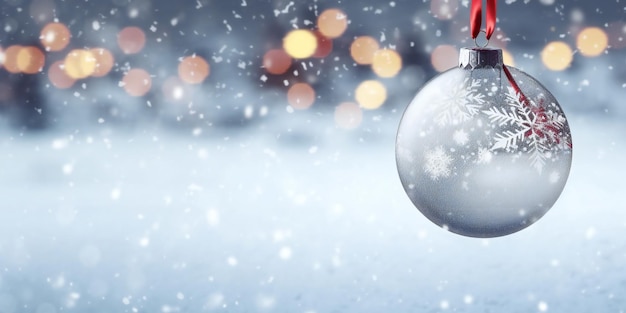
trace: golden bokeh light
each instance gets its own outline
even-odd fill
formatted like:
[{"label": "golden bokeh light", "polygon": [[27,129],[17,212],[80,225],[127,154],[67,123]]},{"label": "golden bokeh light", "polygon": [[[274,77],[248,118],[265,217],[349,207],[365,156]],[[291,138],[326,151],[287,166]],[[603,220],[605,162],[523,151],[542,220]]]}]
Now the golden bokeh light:
[{"label": "golden bokeh light", "polygon": [[434,69],[438,72],[443,72],[458,66],[459,62],[459,50],[455,47],[451,45],[439,45],[432,51],[431,56],[431,63]]},{"label": "golden bokeh light", "polygon": [[502,49],[503,59],[503,63],[508,66],[515,66],[514,58],[512,54],[507,50],[506,49]]},{"label": "golden bokeh light", "polygon": [[134,68],[127,72],[124,76],[122,80],[122,86],[127,93],[132,96],[137,97],[143,96],[149,92],[151,88],[152,84],[152,80],[148,72],[142,69]]},{"label": "golden bokeh light", "polygon": [[372,60],[372,69],[376,75],[382,78],[388,78],[396,76],[402,68],[402,58],[395,50],[383,49],[375,52]]},{"label": "golden bokeh light", "polygon": [[178,74],[181,80],[187,83],[192,84],[200,84],[209,76],[210,72],[210,67],[208,63],[205,59],[201,57],[196,55],[192,55],[182,59],[178,66]]},{"label": "golden bokeh light", "polygon": [[64,68],[64,60],[54,62],[49,68],[48,71],[48,77],[53,86],[60,89],[66,89],[72,87],[75,82],[75,80],[67,74]]},{"label": "golden bokeh light", "polygon": [[456,14],[459,8],[459,4],[458,0],[431,0],[430,10],[432,15],[436,18],[440,20],[451,20]]},{"label": "golden bokeh light", "polygon": [[357,102],[361,108],[371,110],[376,109],[383,105],[387,98],[387,90],[385,86],[378,81],[374,80],[366,80],[361,83],[356,89],[355,94],[355,98]]},{"label": "golden bokeh light", "polygon": [[135,54],[140,52],[143,48],[145,46],[146,38],[145,34],[143,30],[137,27],[130,26],[121,30],[118,34],[117,41],[118,45],[122,51],[126,54]]},{"label": "golden bokeh light", "polygon": [[27,74],[34,74],[42,70],[42,69],[45,64],[45,56],[43,52],[39,48],[32,46],[27,46],[19,50],[17,57],[17,66],[20,71]]},{"label": "golden bokeh light", "polygon": [[299,29],[290,31],[283,39],[283,47],[285,51],[292,57],[298,59],[308,58],[312,56],[315,52],[317,48],[317,40],[316,36],[312,32],[308,30]]},{"label": "golden bokeh light", "polygon": [[95,67],[94,71],[90,76],[97,77],[101,77],[105,76],[110,72],[114,65],[114,58],[112,53],[108,50],[104,48],[91,48],[90,51],[95,59]]},{"label": "golden bokeh light", "polygon": [[273,49],[266,52],[263,57],[263,66],[268,73],[275,75],[279,75],[283,74],[291,67],[292,63],[292,58],[282,49]]},{"label": "golden bokeh light", "polygon": [[335,109],[334,115],[335,123],[338,127],[345,129],[353,129],[357,127],[362,123],[363,113],[361,109],[358,104],[351,102],[345,102],[338,105]]},{"label": "golden bokeh light", "polygon": [[309,84],[305,83],[296,83],[290,87],[287,93],[288,102],[292,107],[296,109],[303,110],[308,108],[312,106],[315,101],[316,94],[313,88]]},{"label": "golden bokeh light", "polygon": [[71,35],[70,31],[64,24],[55,22],[46,25],[42,28],[39,39],[46,51],[58,51],[62,50],[67,47],[70,41]]},{"label": "golden bokeh light", "polygon": [[322,33],[318,31],[314,31],[314,33],[317,39],[317,47],[313,57],[318,58],[323,58],[327,56],[332,52],[333,48],[333,43],[332,39],[325,37]]},{"label": "golden bokeh light", "polygon": [[573,59],[573,52],[569,45],[563,42],[559,41],[555,41],[547,44],[544,48],[541,53],[541,57],[542,61],[547,68],[554,71],[560,71],[564,70],[569,67]]},{"label": "golden bokeh light", "polygon": [[601,29],[597,27],[589,27],[584,29],[578,34],[577,39],[576,45],[581,54],[588,57],[594,57],[599,55],[603,53],[606,49],[608,45],[608,37],[606,33]]},{"label": "golden bokeh light", "polygon": [[18,66],[18,55],[22,48],[22,46],[18,45],[12,45],[7,48],[4,52],[4,66],[7,71],[14,74],[19,73],[20,73],[20,70]]},{"label": "golden bokeh light", "polygon": [[64,61],[64,68],[66,72],[71,78],[76,79],[82,79],[87,77],[91,75],[95,72],[96,66],[96,59],[93,54],[90,50],[80,49],[76,49],[69,52]]},{"label": "golden bokeh light", "polygon": [[372,37],[368,36],[362,36],[356,38],[352,43],[350,47],[350,53],[354,61],[358,64],[364,65],[368,65],[372,63],[375,54],[379,49],[379,44],[377,40]]},{"label": "golden bokeh light", "polygon": [[336,38],[341,36],[346,30],[348,25],[348,21],[347,16],[344,12],[338,9],[332,8],[334,9],[328,9],[322,12],[318,17],[317,21],[317,25],[319,30],[325,37],[330,38]]}]

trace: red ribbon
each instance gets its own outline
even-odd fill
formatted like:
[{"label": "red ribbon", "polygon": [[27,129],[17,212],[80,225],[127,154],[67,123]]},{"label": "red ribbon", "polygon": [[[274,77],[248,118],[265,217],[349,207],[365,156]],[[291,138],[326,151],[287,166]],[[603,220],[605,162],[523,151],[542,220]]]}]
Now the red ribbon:
[{"label": "red ribbon", "polygon": [[[482,20],[482,0],[472,0],[472,3],[470,11],[470,23],[472,38],[476,39],[481,30]],[[486,20],[486,27],[485,31],[487,40],[490,39],[495,29],[496,19],[496,0],[487,0]]]}]

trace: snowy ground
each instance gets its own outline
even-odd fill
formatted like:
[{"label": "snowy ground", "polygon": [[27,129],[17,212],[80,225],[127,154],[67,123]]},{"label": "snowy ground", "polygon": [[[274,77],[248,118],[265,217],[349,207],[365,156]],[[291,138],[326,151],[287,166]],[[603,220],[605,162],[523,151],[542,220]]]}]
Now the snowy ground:
[{"label": "snowy ground", "polygon": [[626,312],[626,243],[622,240],[626,225],[626,209],[620,194],[625,189],[623,159],[625,154],[624,125],[595,117],[570,116],[575,148],[574,163],[569,182],[558,204],[541,220],[522,232],[507,237],[487,240],[466,238],[446,232],[430,223],[410,204],[397,177],[394,158],[394,133],[398,116],[380,123],[379,131],[344,132],[333,127],[328,116],[294,114],[292,119],[257,130],[221,130],[198,137],[161,131],[106,132],[102,131],[20,136],[6,133],[0,141],[0,191],[3,203],[0,213],[0,312],[197,312],[201,311],[254,312],[491,312]]}]

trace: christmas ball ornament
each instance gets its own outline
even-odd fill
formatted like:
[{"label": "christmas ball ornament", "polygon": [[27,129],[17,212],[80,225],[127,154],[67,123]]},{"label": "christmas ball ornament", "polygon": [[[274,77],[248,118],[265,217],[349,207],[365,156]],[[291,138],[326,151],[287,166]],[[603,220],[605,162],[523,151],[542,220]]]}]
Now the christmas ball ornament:
[{"label": "christmas ball ornament", "polygon": [[495,237],[511,234],[527,227],[543,216],[554,204],[563,190],[569,174],[572,157],[572,140],[567,120],[555,97],[534,78],[515,68],[503,65],[501,49],[477,48],[463,48],[460,53],[459,67],[447,71],[428,82],[415,97],[405,111],[399,126],[396,144],[396,159],[400,178],[406,192],[413,203],[426,217],[436,224],[457,234],[474,237]]}]

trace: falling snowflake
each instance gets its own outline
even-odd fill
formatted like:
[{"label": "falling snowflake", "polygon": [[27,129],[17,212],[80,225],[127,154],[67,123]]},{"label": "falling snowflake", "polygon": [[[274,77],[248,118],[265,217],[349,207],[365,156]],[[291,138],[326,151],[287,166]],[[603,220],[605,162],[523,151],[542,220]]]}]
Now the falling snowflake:
[{"label": "falling snowflake", "polygon": [[476,163],[481,164],[489,164],[492,160],[493,156],[492,152],[485,148],[479,148],[477,155],[477,158]]},{"label": "falling snowflake", "polygon": [[452,86],[451,90],[442,98],[440,103],[435,106],[439,111],[435,118],[436,123],[442,126],[451,125],[455,125],[465,121],[469,120],[474,116],[480,113],[480,110],[485,102],[485,95],[478,90],[480,86],[480,81],[476,79],[472,79],[466,78],[462,84],[451,84]]},{"label": "falling snowflake", "polygon": [[453,139],[458,145],[463,146],[468,143],[469,139],[469,136],[467,132],[466,132],[462,129],[458,130],[453,133]]},{"label": "falling snowflake", "polygon": [[434,149],[428,150],[425,154],[425,160],[424,171],[430,175],[431,179],[436,180],[443,177],[448,177],[451,173],[450,167],[453,160],[451,156],[445,152],[442,146],[439,146]]},{"label": "falling snowflake", "polygon": [[495,135],[495,142],[491,148],[491,151],[501,149],[509,152],[522,150],[530,152],[530,163],[540,174],[546,162],[552,155],[551,151],[560,148],[572,146],[568,138],[563,138],[562,131],[566,121],[562,114],[546,110],[544,99],[540,99],[538,104],[517,92],[510,86],[506,95],[506,107],[493,107],[488,110],[483,111],[491,121],[501,126],[509,125],[511,127]]}]

